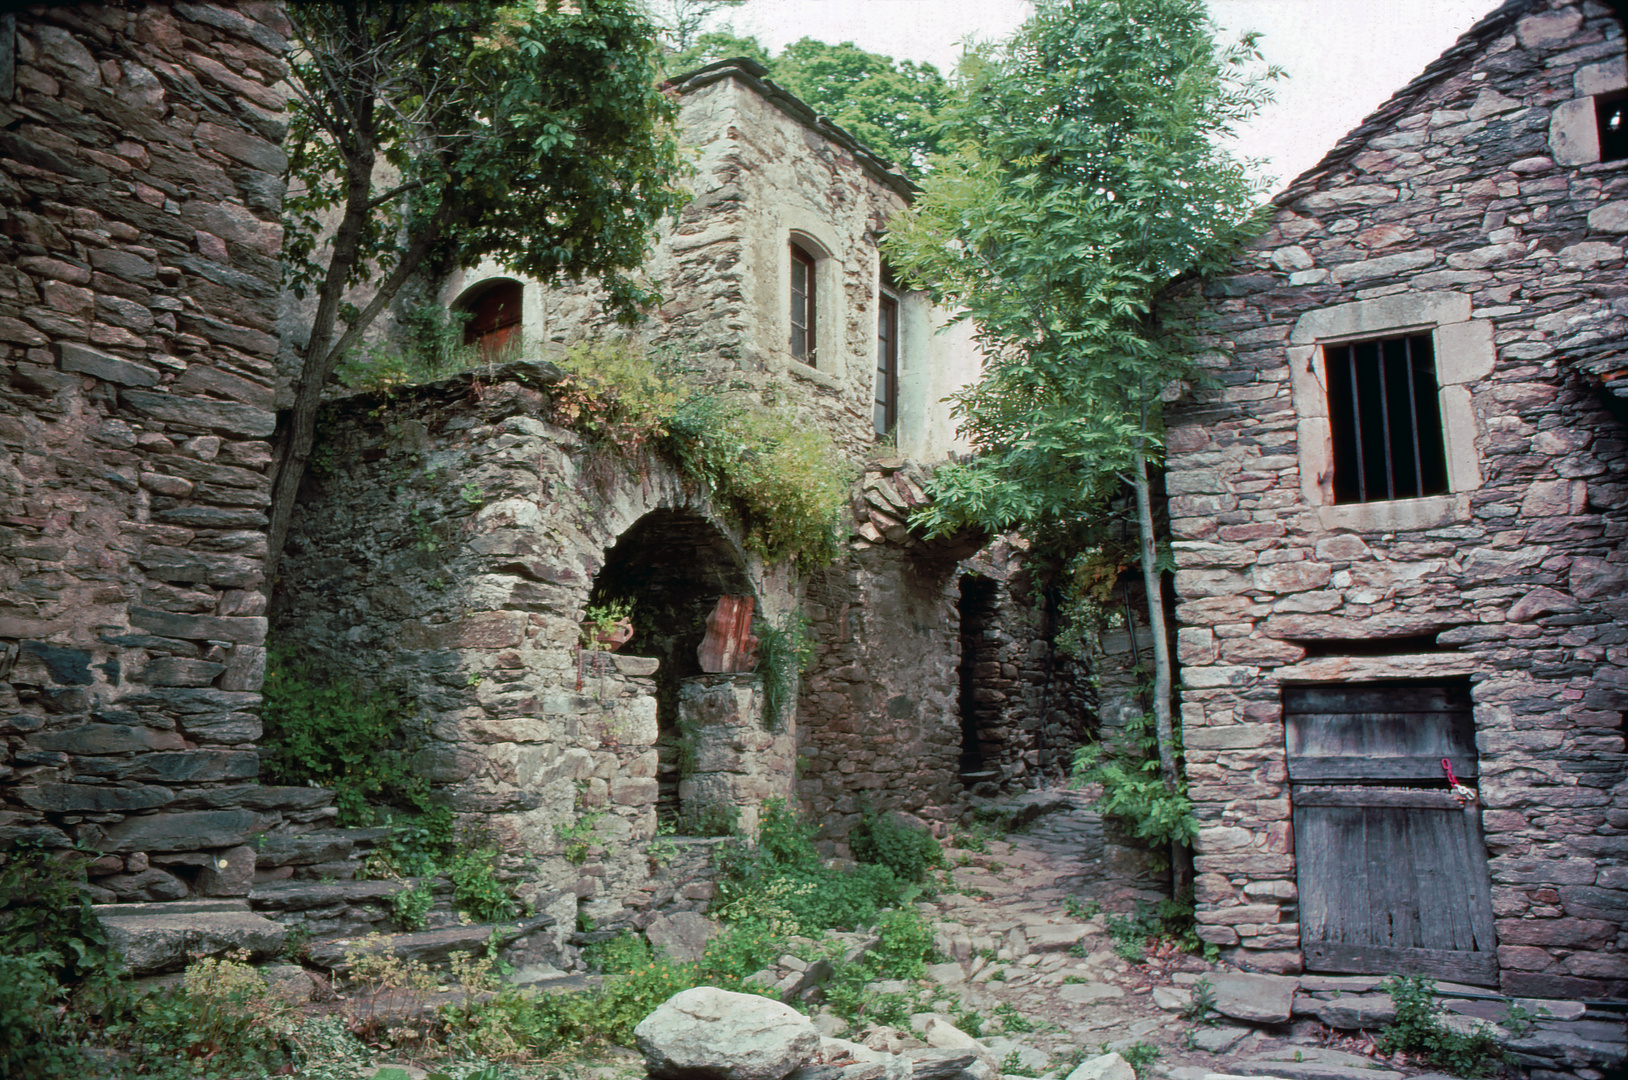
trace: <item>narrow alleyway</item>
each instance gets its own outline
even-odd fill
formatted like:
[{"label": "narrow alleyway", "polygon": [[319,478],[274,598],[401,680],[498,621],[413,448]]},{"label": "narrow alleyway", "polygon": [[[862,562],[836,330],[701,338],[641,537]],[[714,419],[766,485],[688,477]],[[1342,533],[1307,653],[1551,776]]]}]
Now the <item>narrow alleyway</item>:
[{"label": "narrow alleyway", "polygon": [[[962,1004],[958,1017],[979,1016],[983,1042],[1008,1075],[1065,1076],[1074,1062],[1109,1049],[1145,1060],[1140,1069],[1178,1080],[1202,1080],[1212,1074],[1282,1077],[1286,1080],[1398,1080],[1404,1073],[1371,1056],[1372,1038],[1389,1018],[1389,997],[1371,993],[1381,978],[1316,976],[1284,977],[1248,974],[1169,948],[1148,949],[1144,963],[1132,963],[1116,954],[1109,919],[1134,910],[1135,890],[1103,894],[1103,863],[1113,852],[1084,794],[1064,791],[1041,795],[1049,809],[1024,829],[984,843],[981,852],[946,846],[956,887],[923,906],[936,925],[938,949],[951,959],[930,968],[931,979]],[[1625,1029],[1620,1017],[1585,1011],[1579,1002],[1525,1002],[1539,1019],[1530,1034],[1507,1045],[1539,1080],[1568,1075],[1599,1078],[1624,1056]],[[1503,1017],[1505,1004],[1468,997],[1443,999],[1452,1023]],[[1196,984],[1213,999],[1212,1011],[1203,1019],[1190,1008]],[[1484,996],[1486,990],[1441,983],[1437,989]]]}]

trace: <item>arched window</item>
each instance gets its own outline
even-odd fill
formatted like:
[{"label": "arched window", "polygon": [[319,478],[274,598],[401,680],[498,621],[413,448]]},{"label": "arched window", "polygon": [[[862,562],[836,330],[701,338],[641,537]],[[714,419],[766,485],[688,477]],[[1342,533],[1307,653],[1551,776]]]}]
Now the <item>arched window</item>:
[{"label": "arched window", "polygon": [[459,302],[458,308],[471,314],[464,331],[464,345],[475,345],[484,360],[497,359],[512,346],[517,346],[522,316],[523,285],[518,281],[503,279],[478,287]]}]

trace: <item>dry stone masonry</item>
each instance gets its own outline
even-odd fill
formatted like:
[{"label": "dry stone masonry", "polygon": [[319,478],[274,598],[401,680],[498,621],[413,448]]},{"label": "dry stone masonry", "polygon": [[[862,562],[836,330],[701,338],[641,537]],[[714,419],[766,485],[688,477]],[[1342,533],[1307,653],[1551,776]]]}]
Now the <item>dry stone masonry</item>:
[{"label": "dry stone masonry", "polygon": [[83,840],[107,853],[92,866],[98,898],[139,900],[247,893],[256,862],[247,841],[268,829],[331,816],[326,794],[255,786],[266,616],[261,593],[271,436],[283,152],[287,20],[274,3],[40,6],[6,17],[15,78],[0,101],[0,344],[6,359],[0,394],[0,576],[6,587],[0,607],[0,846],[28,839],[56,847]]},{"label": "dry stone masonry", "polygon": [[[1215,339],[1214,384],[1171,415],[1168,487],[1176,559],[1182,711],[1192,793],[1201,822],[1196,861],[1201,935],[1240,961],[1268,970],[1299,971],[1314,934],[1345,935],[1307,892],[1332,847],[1296,838],[1302,812],[1284,714],[1289,695],[1344,693],[1365,687],[1464,686],[1473,704],[1473,740],[1459,764],[1479,794],[1467,820],[1486,837],[1486,871],[1446,877],[1443,903],[1482,889],[1497,941],[1476,940],[1506,994],[1619,999],[1628,988],[1628,803],[1625,796],[1624,717],[1628,709],[1628,501],[1625,403],[1602,373],[1620,370],[1628,184],[1624,161],[1600,161],[1593,97],[1625,86],[1623,29],[1600,3],[1533,0],[1500,7],[1280,196],[1268,230],[1229,277],[1204,291]],[[1356,503],[1338,497],[1339,388],[1325,355],[1338,345],[1423,334],[1433,348],[1446,493]],[[1436,791],[1402,798],[1444,799],[1447,780],[1430,760],[1401,787]],[[1459,856],[1416,849],[1408,866],[1455,865]]]}]

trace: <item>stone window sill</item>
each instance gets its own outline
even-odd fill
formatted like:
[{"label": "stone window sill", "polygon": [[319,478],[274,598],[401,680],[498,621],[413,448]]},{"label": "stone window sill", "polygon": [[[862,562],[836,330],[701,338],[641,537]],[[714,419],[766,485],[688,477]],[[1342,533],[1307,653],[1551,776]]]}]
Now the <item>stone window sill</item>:
[{"label": "stone window sill", "polygon": [[1400,532],[1465,523],[1471,520],[1470,501],[1466,493],[1419,498],[1320,506],[1316,511],[1324,529],[1343,529],[1358,532]]},{"label": "stone window sill", "polygon": [[795,359],[789,359],[787,365],[787,370],[793,375],[811,382],[830,390],[841,390],[841,383],[834,376]]}]

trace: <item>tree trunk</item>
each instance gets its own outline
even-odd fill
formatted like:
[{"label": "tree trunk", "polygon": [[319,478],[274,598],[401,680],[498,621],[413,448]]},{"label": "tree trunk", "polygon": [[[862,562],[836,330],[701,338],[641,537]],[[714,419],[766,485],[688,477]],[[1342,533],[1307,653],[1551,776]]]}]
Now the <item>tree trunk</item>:
[{"label": "tree trunk", "polygon": [[[1180,780],[1176,758],[1172,706],[1173,668],[1163,601],[1162,576],[1157,564],[1156,536],[1152,511],[1148,467],[1145,453],[1137,449],[1131,477],[1136,501],[1140,555],[1148,612],[1148,622],[1154,657],[1153,710],[1161,776],[1166,790],[1172,793],[1178,790]],[[1188,860],[1182,845],[1177,841],[1171,841],[1172,892],[1179,896],[1186,886]]]},{"label": "tree trunk", "polygon": [[[345,290],[346,277],[335,275],[334,268],[342,263],[353,265],[359,256],[360,227],[349,238],[350,251],[342,248],[340,234],[336,233],[333,259],[324,284],[316,321],[297,385],[295,403],[281,433],[272,488],[266,569],[266,589],[269,596],[273,588],[298,491],[314,442],[314,432],[322,394],[344,354],[360,342],[367,329],[422,265],[453,214],[454,196],[443,190],[437,210],[416,235],[370,301],[337,341],[330,345],[339,305]],[[349,223],[354,209],[360,205],[363,215],[371,211],[371,177],[358,201],[354,184],[348,194],[344,223]]]}]

